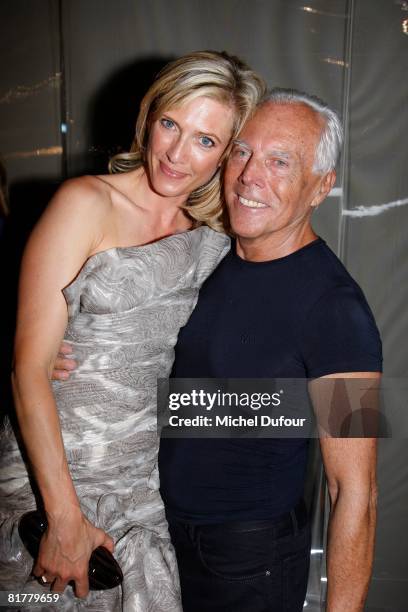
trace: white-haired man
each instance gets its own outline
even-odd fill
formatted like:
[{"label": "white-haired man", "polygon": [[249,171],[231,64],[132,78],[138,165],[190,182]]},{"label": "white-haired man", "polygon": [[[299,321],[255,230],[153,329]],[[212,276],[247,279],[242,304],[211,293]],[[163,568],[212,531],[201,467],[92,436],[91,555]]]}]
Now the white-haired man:
[{"label": "white-haired man", "polygon": [[[323,240],[317,237],[311,226],[312,211],[323,201],[335,183],[335,167],[343,134],[337,115],[316,98],[288,90],[273,90],[235,142],[225,171],[225,194],[235,245],[203,287],[195,310],[179,336],[172,376],[180,378],[299,378],[318,379],[322,377],[377,378],[381,369],[381,344],[376,325],[361,290]],[[302,502],[308,442],[304,439],[162,439],[159,463],[162,493],[179,564],[184,612],[301,612],[305,598],[310,554],[309,527]],[[375,475],[376,447],[374,439],[321,438],[320,442],[331,502],[328,536],[328,612],[355,612],[363,610],[372,564],[374,540],[376,485]]]}]

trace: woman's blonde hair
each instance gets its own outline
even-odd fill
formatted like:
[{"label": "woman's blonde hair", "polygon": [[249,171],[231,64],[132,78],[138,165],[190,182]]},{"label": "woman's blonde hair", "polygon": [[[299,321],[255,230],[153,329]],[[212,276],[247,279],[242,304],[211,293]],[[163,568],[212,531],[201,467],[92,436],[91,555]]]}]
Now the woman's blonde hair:
[{"label": "woman's blonde hair", "polygon": [[[264,94],[266,87],[264,80],[238,58],[225,52],[207,51],[201,51],[188,54],[166,65],[160,72],[142,100],[136,124],[135,136],[129,152],[117,154],[110,160],[109,171],[113,173],[130,171],[144,164],[150,126],[164,112],[200,96],[205,96],[235,107],[236,113],[233,129],[232,139],[236,137]],[[221,190],[220,179],[221,173],[219,168],[210,181],[190,194],[185,207],[191,217],[198,223],[204,223],[217,230],[222,229],[221,217],[222,213]],[[227,148],[222,157],[221,162],[227,157],[230,147]]]}]

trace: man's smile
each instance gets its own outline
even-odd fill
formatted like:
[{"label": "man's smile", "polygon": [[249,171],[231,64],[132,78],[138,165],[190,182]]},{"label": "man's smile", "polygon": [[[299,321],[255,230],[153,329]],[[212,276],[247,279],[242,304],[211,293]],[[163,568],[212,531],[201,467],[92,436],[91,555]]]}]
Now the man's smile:
[{"label": "man's smile", "polygon": [[261,202],[255,200],[247,199],[240,195],[238,195],[238,199],[240,203],[241,204],[246,207],[251,208],[267,208],[269,207],[265,204]]}]

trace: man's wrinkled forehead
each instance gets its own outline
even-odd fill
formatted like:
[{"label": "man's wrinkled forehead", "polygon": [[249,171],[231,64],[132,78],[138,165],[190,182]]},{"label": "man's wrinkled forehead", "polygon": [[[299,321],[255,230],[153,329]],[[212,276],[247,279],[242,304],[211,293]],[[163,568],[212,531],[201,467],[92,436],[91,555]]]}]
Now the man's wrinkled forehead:
[{"label": "man's wrinkled forehead", "polygon": [[[268,148],[268,152],[278,153],[282,155],[288,155],[293,146],[287,147],[288,143],[292,145],[299,151],[303,145],[309,147],[318,143],[324,123],[318,113],[303,103],[287,103],[265,102],[259,106],[252,118],[246,123],[238,137],[233,141],[235,145],[251,150],[257,144]],[[282,140],[283,147],[278,146]]]},{"label": "man's wrinkled forehead", "polygon": [[252,121],[262,115],[265,121],[268,121],[268,116],[271,119],[277,115],[287,114],[298,117],[302,121],[310,121],[317,125],[321,124],[319,113],[309,105],[301,101],[282,102],[271,100],[260,103],[251,118],[244,127],[248,126]]}]

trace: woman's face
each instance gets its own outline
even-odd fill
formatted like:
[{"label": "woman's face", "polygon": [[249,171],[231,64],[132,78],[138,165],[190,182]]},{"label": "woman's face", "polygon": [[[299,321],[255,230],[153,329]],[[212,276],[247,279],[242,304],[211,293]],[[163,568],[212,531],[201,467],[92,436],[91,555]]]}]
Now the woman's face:
[{"label": "woman's face", "polygon": [[164,112],[151,124],[147,152],[147,164],[150,183],[155,192],[163,196],[172,197],[188,197],[190,193],[210,180],[216,171],[223,153],[229,143],[232,133],[234,118],[234,111],[232,107],[210,98],[202,96],[186,102],[181,106]]}]

